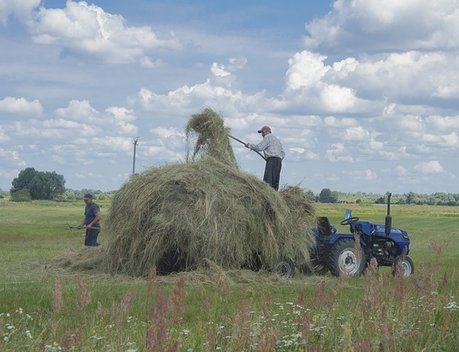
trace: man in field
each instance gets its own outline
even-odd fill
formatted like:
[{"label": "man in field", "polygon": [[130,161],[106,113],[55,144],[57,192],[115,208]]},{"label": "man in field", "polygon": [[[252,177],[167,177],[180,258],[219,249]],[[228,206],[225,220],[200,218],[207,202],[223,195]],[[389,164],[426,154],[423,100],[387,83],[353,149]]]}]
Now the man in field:
[{"label": "man in field", "polygon": [[257,132],[262,135],[263,139],[259,144],[254,144],[246,143],[245,145],[248,149],[259,151],[263,151],[266,161],[264,176],[263,180],[272,186],[275,190],[279,189],[280,174],[282,166],[282,161],[285,155],[283,148],[279,139],[272,134],[270,126],[264,126]]},{"label": "man in field", "polygon": [[97,243],[97,238],[100,231],[100,224],[99,222],[101,217],[100,210],[99,206],[93,202],[93,196],[90,194],[85,194],[83,199],[85,203],[85,211],[84,213],[85,217],[81,225],[82,227],[86,229],[85,246],[92,247],[99,246],[99,243]]}]

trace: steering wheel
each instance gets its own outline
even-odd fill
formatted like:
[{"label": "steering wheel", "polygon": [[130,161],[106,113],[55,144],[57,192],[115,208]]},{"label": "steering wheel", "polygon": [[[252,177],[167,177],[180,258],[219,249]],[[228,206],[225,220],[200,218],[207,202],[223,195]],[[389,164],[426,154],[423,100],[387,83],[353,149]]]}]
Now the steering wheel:
[{"label": "steering wheel", "polygon": [[354,216],[349,218],[348,218],[341,221],[340,224],[343,225],[349,225],[355,222],[359,221],[359,217]]}]

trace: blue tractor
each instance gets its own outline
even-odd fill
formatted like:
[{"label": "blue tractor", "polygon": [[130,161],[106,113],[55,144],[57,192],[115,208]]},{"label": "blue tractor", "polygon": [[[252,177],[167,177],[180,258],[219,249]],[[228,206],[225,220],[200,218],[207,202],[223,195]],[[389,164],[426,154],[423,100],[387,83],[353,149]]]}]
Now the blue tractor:
[{"label": "blue tractor", "polygon": [[319,217],[317,227],[313,231],[316,242],[311,251],[311,270],[316,273],[325,273],[329,271],[336,276],[358,276],[364,271],[372,258],[376,259],[378,266],[387,266],[392,267],[392,271],[395,275],[397,270],[401,270],[402,274],[407,277],[414,273],[414,265],[412,260],[408,255],[410,251],[410,240],[407,232],[401,229],[392,226],[392,219],[390,215],[390,193],[388,193],[387,212],[384,225],[371,223],[367,221],[362,221],[357,217],[352,215],[351,210],[347,209],[344,218],[339,224],[344,225],[349,225],[350,233],[338,233],[334,226],[330,225],[328,217]]}]

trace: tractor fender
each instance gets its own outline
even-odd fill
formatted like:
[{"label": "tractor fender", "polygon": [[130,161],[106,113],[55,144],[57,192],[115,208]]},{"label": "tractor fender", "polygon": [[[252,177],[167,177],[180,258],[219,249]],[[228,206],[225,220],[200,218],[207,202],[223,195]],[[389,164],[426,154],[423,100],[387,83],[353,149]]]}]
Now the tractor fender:
[{"label": "tractor fender", "polygon": [[[332,245],[333,245],[340,240],[349,238],[350,239],[354,240],[355,238],[354,234],[350,234],[334,233],[329,239],[329,244]],[[367,247],[361,236],[360,241],[361,248],[362,247]]]}]

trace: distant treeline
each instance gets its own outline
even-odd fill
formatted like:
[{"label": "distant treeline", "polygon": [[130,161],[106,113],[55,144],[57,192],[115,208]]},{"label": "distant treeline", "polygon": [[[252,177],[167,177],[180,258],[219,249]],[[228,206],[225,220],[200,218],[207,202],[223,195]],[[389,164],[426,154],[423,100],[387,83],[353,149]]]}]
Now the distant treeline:
[{"label": "distant treeline", "polygon": [[[387,195],[381,194],[359,192],[355,193],[348,193],[335,191],[325,188],[319,194],[315,194],[311,191],[307,191],[314,201],[322,203],[378,204],[385,204],[387,201]],[[459,193],[450,193],[438,192],[430,194],[422,194],[410,192],[402,194],[393,194],[391,198],[391,204],[398,204],[431,205],[452,206],[459,206]],[[110,191],[106,192],[92,189],[84,189],[80,190],[66,189],[63,195],[55,200],[62,201],[72,201],[81,200],[84,194],[89,193],[93,194],[94,198],[98,200],[104,200],[112,198],[116,191]],[[0,198],[9,198],[11,192],[0,189]]]},{"label": "distant treeline", "polygon": [[[422,194],[411,192],[407,193],[401,194],[393,194],[391,198],[391,203],[396,204],[432,205],[453,206],[459,205],[459,193],[455,194],[451,193],[438,192],[430,194]],[[366,193],[362,192],[352,193],[348,193],[333,191],[327,188],[322,190],[315,198],[317,202],[326,203],[342,203],[383,204],[387,203],[387,195],[383,194]]]}]

